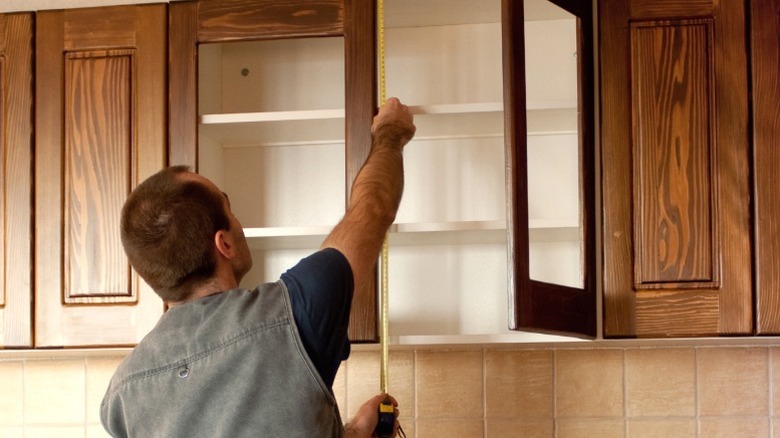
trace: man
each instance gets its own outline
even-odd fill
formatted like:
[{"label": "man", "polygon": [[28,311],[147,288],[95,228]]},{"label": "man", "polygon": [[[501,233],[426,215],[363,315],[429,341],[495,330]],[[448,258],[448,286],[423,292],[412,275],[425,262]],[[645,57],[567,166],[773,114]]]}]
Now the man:
[{"label": "man", "polygon": [[375,280],[370,276],[387,231],[395,217],[403,190],[403,147],[416,132],[410,110],[394,98],[381,107],[372,124],[372,149],[354,181],[348,210],[323,243],[321,249],[285,273],[278,282],[260,285],[251,291],[237,287],[252,265],[251,256],[241,225],[231,211],[228,198],[209,180],[182,167],[167,168],[141,183],[128,198],[122,211],[121,226],[123,246],[133,267],[162,298],[169,308],[152,330],[116,370],[101,406],[101,421],[110,435],[120,437],[372,437],[379,404],[387,395],[379,394],[362,405],[352,422],[343,427],[331,387],[340,362],[350,355],[346,333],[353,287]]}]

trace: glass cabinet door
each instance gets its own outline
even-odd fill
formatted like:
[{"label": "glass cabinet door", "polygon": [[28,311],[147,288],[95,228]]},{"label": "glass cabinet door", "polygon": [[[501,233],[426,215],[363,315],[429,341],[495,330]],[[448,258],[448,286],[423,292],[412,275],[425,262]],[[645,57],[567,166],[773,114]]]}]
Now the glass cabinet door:
[{"label": "glass cabinet door", "polygon": [[506,143],[509,166],[508,188],[511,208],[508,222],[513,225],[509,232],[510,264],[514,277],[510,283],[513,296],[510,323],[512,329],[559,333],[590,337],[596,336],[595,248],[595,212],[592,18],[591,3],[559,0],[504,0],[505,86],[507,93]]}]

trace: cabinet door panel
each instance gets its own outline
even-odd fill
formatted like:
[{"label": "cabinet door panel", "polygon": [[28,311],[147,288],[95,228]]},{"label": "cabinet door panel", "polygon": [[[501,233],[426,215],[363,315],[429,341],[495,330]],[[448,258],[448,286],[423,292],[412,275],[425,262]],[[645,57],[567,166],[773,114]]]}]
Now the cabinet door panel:
[{"label": "cabinet door panel", "polygon": [[666,288],[717,287],[719,282],[719,265],[716,251],[718,247],[717,216],[713,214],[716,207],[718,183],[716,145],[712,131],[715,126],[713,104],[712,59],[708,54],[712,53],[713,23],[711,19],[686,21],[650,21],[631,24],[632,61],[631,65],[633,110],[633,151],[635,247],[635,288],[640,289]]},{"label": "cabinet door panel", "polygon": [[608,0],[600,3],[602,70],[602,192],[604,215],[604,332],[607,337],[642,336],[708,336],[722,334],[748,334],[752,332],[752,299],[747,120],[747,74],[744,8],[743,1],[699,2],[634,0],[630,2]]},{"label": "cabinet door panel", "polygon": [[0,257],[0,347],[32,347],[31,307],[32,269],[32,227],[32,174],[33,36],[33,19],[31,14],[0,14],[0,152]]},{"label": "cabinet door panel", "polygon": [[164,165],[165,143],[165,94],[166,6],[158,5],[98,8],[43,12],[38,15],[37,89],[36,220],[36,347],[91,345],[133,345],[150,329],[162,312],[162,304],[156,294],[130,269],[119,238],[119,216],[124,200],[135,185]]}]

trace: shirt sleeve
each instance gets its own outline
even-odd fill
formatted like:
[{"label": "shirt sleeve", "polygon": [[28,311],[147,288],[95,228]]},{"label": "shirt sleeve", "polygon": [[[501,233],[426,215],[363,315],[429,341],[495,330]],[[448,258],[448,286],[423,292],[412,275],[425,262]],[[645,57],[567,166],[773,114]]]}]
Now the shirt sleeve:
[{"label": "shirt sleeve", "polygon": [[351,268],[345,256],[335,248],[325,248],[305,258],[281,276],[289,292],[294,318],[305,349],[326,385],[331,388],[341,362],[349,357],[350,345],[347,333],[353,291],[353,277]]}]

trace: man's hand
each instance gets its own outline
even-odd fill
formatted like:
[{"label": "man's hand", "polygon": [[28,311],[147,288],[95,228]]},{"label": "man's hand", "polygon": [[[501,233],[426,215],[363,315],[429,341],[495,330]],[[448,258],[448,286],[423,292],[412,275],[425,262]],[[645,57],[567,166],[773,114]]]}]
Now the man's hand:
[{"label": "man's hand", "polygon": [[386,399],[389,398],[395,408],[395,412],[396,420],[394,426],[393,436],[394,438],[397,434],[399,424],[397,420],[399,412],[397,408],[398,404],[394,398],[384,393],[380,393],[367,401],[360,407],[351,421],[345,425],[345,434],[347,438],[372,438],[377,436],[374,433],[378,420],[378,414],[379,404]]},{"label": "man's hand", "polygon": [[402,147],[408,143],[415,134],[416,128],[413,122],[413,117],[407,106],[401,103],[398,98],[390,97],[379,110],[378,114],[374,117],[371,129],[373,135],[377,141],[388,141]]}]

